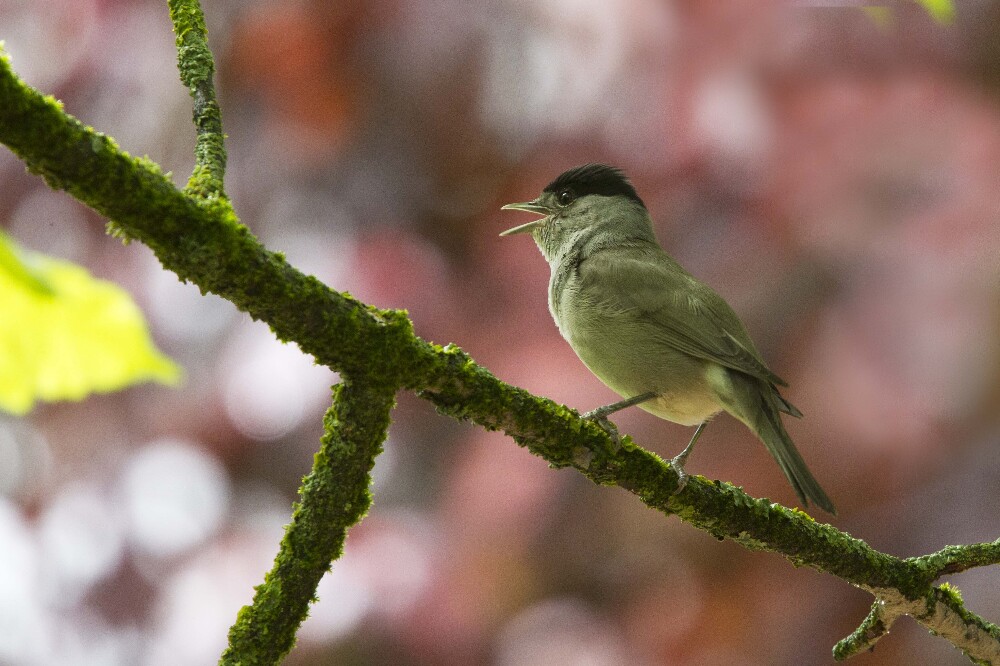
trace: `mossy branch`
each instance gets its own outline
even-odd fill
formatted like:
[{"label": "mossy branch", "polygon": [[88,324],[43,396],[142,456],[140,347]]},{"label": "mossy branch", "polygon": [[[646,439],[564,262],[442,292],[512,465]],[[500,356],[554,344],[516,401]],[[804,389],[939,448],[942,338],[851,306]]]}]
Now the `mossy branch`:
[{"label": "mossy branch", "polygon": [[842,661],[862,651],[873,649],[876,642],[889,631],[893,623],[902,615],[910,615],[932,633],[948,640],[965,654],[973,663],[987,665],[1000,663],[1000,629],[965,608],[960,594],[957,589],[947,583],[930,589],[920,598],[908,599],[895,590],[876,591],[876,600],[869,614],[856,631],[836,644],[833,652],[835,660]]},{"label": "mossy branch", "polygon": [[[455,346],[440,347],[415,336],[405,312],[378,310],[330,288],[290,266],[281,255],[267,251],[237,219],[229,206],[178,191],[151,161],[129,157],[109,139],[63,112],[58,102],[29,88],[13,74],[6,59],[0,62],[0,139],[53,187],[65,190],[113,221],[116,231],[150,245],[165,267],[268,323],[280,340],[293,341],[323,364],[350,377],[363,377],[375,387],[406,387],[435,404],[442,413],[505,433],[555,467],[573,467],[598,484],[624,487],[653,509],[675,516],[720,538],[730,538],[752,549],[779,553],[795,564],[831,573],[880,597],[906,600],[905,612],[953,642],[973,658],[1000,665],[995,656],[999,642],[991,627],[968,612],[959,613],[952,600],[935,604],[949,608],[950,613],[926,615],[927,599],[940,592],[931,584],[950,567],[960,569],[997,561],[988,545],[949,548],[944,555],[905,560],[880,552],[829,525],[817,523],[805,513],[751,497],[730,484],[693,477],[682,493],[674,495],[678,478],[667,463],[627,439],[617,448],[603,431],[570,409],[501,382]],[[979,640],[967,639],[949,628],[956,618]]]},{"label": "mossy branch", "polygon": [[863,651],[874,649],[874,644],[889,631],[890,627],[901,614],[903,610],[898,607],[887,608],[884,599],[876,598],[868,615],[854,632],[837,643],[833,649],[834,660],[842,661]]},{"label": "mossy branch", "polygon": [[958,573],[976,567],[1000,564],[1000,539],[992,542],[959,546],[949,546],[935,553],[923,556],[913,557],[906,560],[910,564],[927,568],[929,572],[933,572],[934,580],[944,575]]},{"label": "mossy branch", "polygon": [[242,608],[229,634],[229,645],[222,656],[220,664],[249,666],[278,663],[293,647],[296,633],[307,612],[321,578],[329,570],[331,562],[340,557],[348,528],[361,520],[371,506],[370,471],[386,437],[396,387],[346,377],[334,390],[333,404],[325,416],[321,450],[315,455],[313,468],[300,489],[301,500],[295,507],[291,523],[287,527],[272,569],[258,587],[252,604]]},{"label": "mossy branch", "polygon": [[225,137],[222,126],[221,110],[217,102],[213,79],[214,75],[214,59],[208,45],[207,30],[202,10],[197,0],[168,0],[178,55],[178,67],[181,80],[188,88],[193,100],[193,120],[198,134],[195,151],[196,163],[195,169],[186,187],[188,193],[203,198],[224,197],[224,177],[227,157],[224,143]]}]

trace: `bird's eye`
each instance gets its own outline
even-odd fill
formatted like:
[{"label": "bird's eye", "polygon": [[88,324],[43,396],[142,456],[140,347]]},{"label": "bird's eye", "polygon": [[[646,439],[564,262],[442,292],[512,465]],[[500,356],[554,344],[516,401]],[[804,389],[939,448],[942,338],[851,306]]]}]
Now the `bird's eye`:
[{"label": "bird's eye", "polygon": [[576,199],[575,195],[572,190],[567,188],[560,191],[557,196],[557,201],[560,206],[567,206],[572,203]]}]

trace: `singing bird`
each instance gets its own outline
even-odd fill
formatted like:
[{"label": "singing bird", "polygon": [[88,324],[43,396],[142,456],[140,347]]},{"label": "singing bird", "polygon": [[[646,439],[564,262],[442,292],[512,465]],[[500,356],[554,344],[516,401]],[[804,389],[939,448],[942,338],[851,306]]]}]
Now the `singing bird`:
[{"label": "singing bird", "polygon": [[803,414],[780,394],[777,387],[788,385],[767,367],[738,316],[723,298],[680,266],[657,242],[647,208],[621,170],[601,164],[586,164],[561,173],[531,202],[507,204],[503,209],[526,211],[543,217],[502,232],[501,236],[530,233],[550,266],[549,307],[558,329],[585,365],[624,400],[584,414],[616,435],[606,416],[634,404],[663,419],[697,428],[687,447],[671,461],[683,487],[687,478],[683,466],[708,420],[724,410],[753,430],[777,462],[805,506],[810,501],[834,515],[834,505],[809,470],[782,423],[781,412],[800,418]]}]

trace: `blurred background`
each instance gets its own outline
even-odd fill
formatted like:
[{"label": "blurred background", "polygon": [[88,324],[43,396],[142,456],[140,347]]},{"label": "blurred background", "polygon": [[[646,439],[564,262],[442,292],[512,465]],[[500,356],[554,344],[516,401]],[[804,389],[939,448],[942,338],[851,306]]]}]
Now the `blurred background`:
[{"label": "blurred background", "polygon": [[[616,164],[630,173],[670,254],[729,299],[806,419],[787,423],[805,458],[841,511],[832,523],[886,552],[907,557],[1000,536],[1000,307],[1000,1],[957,2],[955,22],[941,24],[910,2],[877,16],[845,3],[549,0],[295,0],[276,2],[206,2],[229,152],[227,189],[244,223],[298,267],[379,307],[407,308],[423,338],[458,344],[502,379],[584,411],[615,399],[562,342],[546,308],[547,266],[529,238],[496,236],[525,217],[498,208],[532,198],[563,169],[592,160]],[[6,150],[0,150],[0,224],[26,248],[76,261],[129,290],[147,314],[157,343],[187,371],[181,389],[144,386],[74,404],[42,405],[26,419],[0,418],[0,664],[215,664],[237,611],[268,570],[302,476],[308,472],[335,376],[223,301],[180,283],[138,242],[126,247],[104,234],[104,220],[62,193],[53,193]],[[652,511],[622,490],[597,487],[572,470],[552,470],[502,435],[451,421],[411,395],[402,394],[375,474],[373,511],[349,536],[345,554],[326,578],[287,664],[589,664],[822,664],[871,607],[871,595],[771,554],[752,553]],[[150,155],[182,186],[194,165],[191,101],[179,81],[166,3],[159,0],[0,0],[0,35],[19,75],[135,155]],[[764,447],[728,416],[709,427],[687,469],[787,504],[797,498]],[[959,653],[906,618],[857,664],[968,664]],[[616,417],[620,428],[665,457],[678,453],[692,433],[633,408]],[[988,567],[953,577],[972,610],[1000,620],[1000,573]]]}]

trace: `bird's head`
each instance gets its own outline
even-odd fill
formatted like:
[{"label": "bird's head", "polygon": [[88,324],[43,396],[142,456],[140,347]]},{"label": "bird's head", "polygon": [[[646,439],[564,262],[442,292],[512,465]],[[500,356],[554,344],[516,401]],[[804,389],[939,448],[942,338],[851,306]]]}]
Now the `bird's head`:
[{"label": "bird's head", "polygon": [[620,169],[601,164],[586,164],[566,171],[546,186],[539,197],[529,202],[507,204],[501,209],[527,211],[543,217],[501,232],[501,236],[530,232],[545,256],[550,261],[570,244],[599,234],[610,242],[623,241],[635,238],[652,238],[652,228],[645,206],[632,185]]}]

